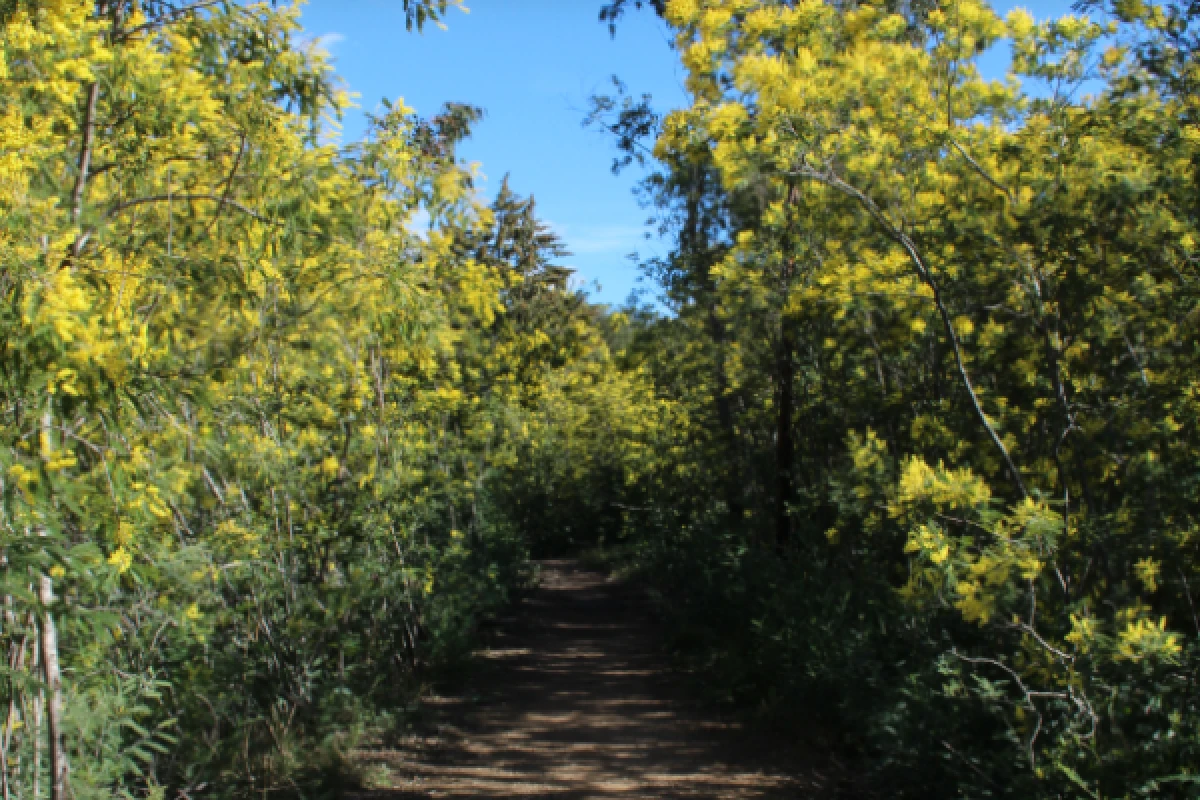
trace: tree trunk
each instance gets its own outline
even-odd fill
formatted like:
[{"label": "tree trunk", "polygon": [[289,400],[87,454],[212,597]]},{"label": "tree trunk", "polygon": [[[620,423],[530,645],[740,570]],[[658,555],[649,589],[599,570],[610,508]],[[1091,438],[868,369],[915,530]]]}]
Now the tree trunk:
[{"label": "tree trunk", "polygon": [[794,345],[786,319],[781,321],[781,332],[777,368],[776,480],[775,517],[775,549],[782,555],[788,548],[791,538],[791,520],[788,506],[794,496],[794,475],[795,447],[793,433],[794,393]]},{"label": "tree trunk", "polygon": [[727,495],[726,500],[731,520],[735,525],[742,521],[745,509],[740,451],[734,420],[732,405],[728,396],[729,382],[726,367],[726,334],[724,325],[717,315],[715,302],[709,307],[708,322],[715,350],[714,381],[714,399],[721,436],[724,447],[728,472],[724,481]]},{"label": "tree trunk", "polygon": [[46,710],[51,774],[50,787],[50,800],[66,800],[68,767],[64,744],[62,683],[59,662],[59,653],[56,629],[51,609],[54,600],[53,583],[47,575],[40,577],[39,596],[42,606],[40,644],[43,673],[46,690]]},{"label": "tree trunk", "polygon": [[[9,754],[17,717],[17,684],[14,678],[9,679],[9,701],[3,731],[0,735],[0,788],[4,800],[12,800]],[[14,644],[15,650],[10,651],[9,666],[14,675],[19,674],[25,669],[25,656],[29,636],[23,635],[18,643]],[[6,610],[5,617],[11,631],[17,631],[16,616],[11,610],[12,601],[10,597],[6,599]]]},{"label": "tree trunk", "polygon": [[[32,797],[36,800],[40,797],[42,730],[43,711],[45,700],[45,686],[39,686],[37,692],[31,715],[26,715],[32,717],[32,760],[31,764],[32,784]],[[39,624],[38,629],[38,643],[34,656],[33,673],[41,668],[41,633]]]}]

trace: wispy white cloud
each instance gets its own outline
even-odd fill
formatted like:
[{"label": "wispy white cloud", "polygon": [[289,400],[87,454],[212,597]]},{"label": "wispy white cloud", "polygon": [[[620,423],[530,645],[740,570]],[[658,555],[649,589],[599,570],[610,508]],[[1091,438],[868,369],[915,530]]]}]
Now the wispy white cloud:
[{"label": "wispy white cloud", "polygon": [[644,240],[644,227],[634,225],[564,225],[551,223],[551,226],[562,239],[570,251],[577,255],[606,254],[624,255],[636,249]]},{"label": "wispy white cloud", "polygon": [[314,45],[331,53],[337,46],[345,41],[347,37],[343,34],[338,32],[330,32],[317,36],[314,40]]},{"label": "wispy white cloud", "polygon": [[304,49],[319,49],[331,54],[338,45],[344,42],[347,38],[344,34],[337,32],[332,32],[316,35],[305,32],[298,35],[293,39],[295,46]]}]

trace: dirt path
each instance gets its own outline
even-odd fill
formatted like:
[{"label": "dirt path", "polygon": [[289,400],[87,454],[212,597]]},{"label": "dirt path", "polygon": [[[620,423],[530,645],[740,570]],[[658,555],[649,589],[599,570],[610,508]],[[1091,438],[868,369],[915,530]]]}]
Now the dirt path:
[{"label": "dirt path", "polygon": [[486,666],[472,683],[473,696],[434,698],[440,721],[433,734],[411,738],[403,750],[364,754],[369,766],[392,787],[353,796],[378,800],[418,798],[555,798],[561,800],[592,798],[760,798],[835,797],[821,790],[829,783],[819,771],[780,768],[796,759],[773,754],[769,743],[752,739],[735,725],[689,710],[661,660],[651,624],[634,591],[572,561],[543,561],[541,584],[501,624],[481,656]]}]

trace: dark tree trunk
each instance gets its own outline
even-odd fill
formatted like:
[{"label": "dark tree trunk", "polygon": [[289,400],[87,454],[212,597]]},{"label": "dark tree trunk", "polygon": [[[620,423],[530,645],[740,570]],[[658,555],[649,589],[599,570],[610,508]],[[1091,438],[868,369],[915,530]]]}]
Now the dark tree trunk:
[{"label": "dark tree trunk", "polygon": [[735,427],[732,404],[728,395],[729,383],[726,369],[725,348],[726,335],[723,322],[719,318],[714,307],[709,308],[710,335],[713,339],[715,352],[714,365],[714,399],[728,473],[724,482],[726,490],[726,500],[732,523],[737,524],[743,519],[745,507],[742,494],[743,486],[739,443]]},{"label": "dark tree trunk", "polygon": [[781,322],[781,332],[777,368],[776,471],[775,524],[775,545],[778,552],[783,555],[790,543],[792,531],[791,520],[788,506],[794,495],[794,480],[795,446],[793,430],[795,365],[794,360],[794,344],[786,319]]}]

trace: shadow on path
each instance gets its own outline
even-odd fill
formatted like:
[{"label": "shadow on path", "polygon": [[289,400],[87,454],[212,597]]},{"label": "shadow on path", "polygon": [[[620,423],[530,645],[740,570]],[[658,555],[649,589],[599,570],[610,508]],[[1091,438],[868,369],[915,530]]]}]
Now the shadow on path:
[{"label": "shadow on path", "polygon": [[663,662],[636,592],[570,560],[542,561],[542,581],[501,624],[480,656],[486,665],[473,688],[479,696],[434,698],[430,702],[442,720],[435,734],[412,737],[401,750],[360,753],[364,765],[388,773],[390,788],[352,794],[363,800],[406,800],[410,798],[555,798],[561,800],[592,798],[808,798],[837,796],[824,790],[830,783],[817,769],[780,766],[796,760],[775,754],[767,742],[752,739],[738,726],[688,709]]}]

